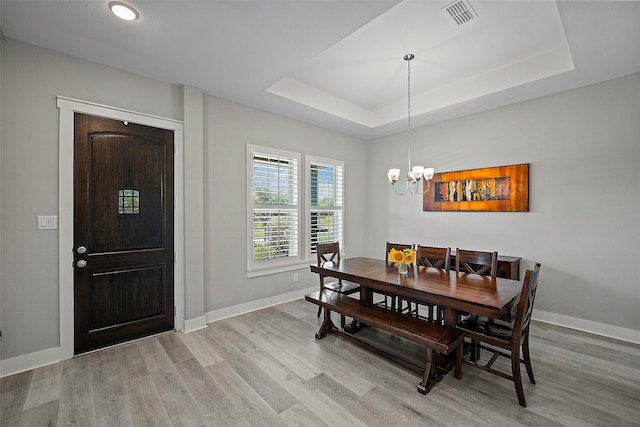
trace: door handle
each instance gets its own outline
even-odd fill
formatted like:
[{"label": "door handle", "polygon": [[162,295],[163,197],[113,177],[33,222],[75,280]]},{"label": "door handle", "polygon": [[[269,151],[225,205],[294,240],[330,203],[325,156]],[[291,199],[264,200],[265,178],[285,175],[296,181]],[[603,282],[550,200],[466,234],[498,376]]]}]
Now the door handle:
[{"label": "door handle", "polygon": [[76,265],[78,268],[82,268],[86,267],[87,263],[85,260],[79,260],[76,264]]},{"label": "door handle", "polygon": [[76,251],[78,254],[82,254],[86,253],[87,249],[85,246],[79,246],[76,250]]}]

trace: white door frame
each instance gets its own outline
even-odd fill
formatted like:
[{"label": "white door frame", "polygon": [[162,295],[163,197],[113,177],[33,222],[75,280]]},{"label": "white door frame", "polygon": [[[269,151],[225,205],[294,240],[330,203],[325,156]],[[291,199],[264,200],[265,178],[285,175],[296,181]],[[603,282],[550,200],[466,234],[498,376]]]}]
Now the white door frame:
[{"label": "white door frame", "polygon": [[174,328],[181,331],[184,327],[185,296],[184,265],[184,156],[183,123],[179,121],[73,99],[65,97],[57,96],[57,106],[60,110],[59,121],[59,204],[58,208],[59,246],[59,294],[60,316],[60,361],[73,357],[74,347],[74,304],[73,289],[74,283],[73,256],[74,206],[73,199],[74,119],[75,112],[119,120],[125,120],[135,123],[174,131],[174,192],[175,200],[174,223],[174,248],[176,255],[176,261],[174,265],[174,303],[175,307]]}]

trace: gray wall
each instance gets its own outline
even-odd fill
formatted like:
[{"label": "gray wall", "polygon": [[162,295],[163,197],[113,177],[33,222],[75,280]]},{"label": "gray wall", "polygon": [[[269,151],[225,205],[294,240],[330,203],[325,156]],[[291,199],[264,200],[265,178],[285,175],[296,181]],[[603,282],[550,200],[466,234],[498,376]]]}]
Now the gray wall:
[{"label": "gray wall", "polygon": [[[389,187],[384,171],[396,164],[406,172],[406,135],[400,134],[372,141],[369,153],[370,170],[368,242],[367,248],[381,248],[386,239],[432,245],[496,251],[503,254],[524,257],[524,267],[531,268],[534,262],[541,262],[542,266],[536,309],[640,331],[640,270],[636,267],[640,256],[640,169],[637,164],[640,159],[640,73],[626,77],[414,130],[412,134],[412,158],[440,171],[451,171],[530,162],[530,213],[423,212],[420,197],[396,196]],[[377,249],[367,249],[367,255],[379,256]]]},{"label": "gray wall", "polygon": [[[196,118],[198,90],[190,87],[183,94],[183,88],[15,41],[2,42],[1,99],[1,144],[2,160],[0,173],[1,193],[0,230],[1,236],[0,318],[4,337],[0,354],[0,361],[59,347],[58,231],[37,231],[37,215],[70,215],[70,212],[58,212],[58,113],[55,97],[59,95],[177,120],[183,120],[183,110],[188,110],[190,119],[185,121],[185,163],[185,180],[186,218],[204,222],[206,227],[204,271],[187,271],[186,277],[205,277],[204,289],[187,282],[187,319],[202,316],[208,311],[269,297],[318,285],[305,266],[299,272],[300,282],[292,282],[292,272],[246,279],[245,235],[246,184],[245,155],[247,143],[266,146],[344,160],[347,183],[346,241],[351,242],[349,249],[352,253],[362,252],[364,228],[366,170],[360,160],[367,147],[363,141],[305,124],[205,96],[201,110],[202,120]],[[198,154],[197,131],[204,133],[204,157]],[[203,185],[196,186],[190,181],[199,172],[205,176]],[[192,221],[186,227],[187,231],[203,227]],[[204,204],[204,212],[196,213],[190,207]]]},{"label": "gray wall", "polygon": [[206,177],[205,190],[205,226],[206,230],[205,249],[205,311],[210,311],[318,285],[318,278],[312,276],[307,265],[298,270],[299,282],[293,283],[293,271],[252,278],[246,278],[246,144],[258,145],[311,155],[345,161],[345,244],[344,251],[348,254],[362,254],[365,243],[361,236],[365,235],[367,169],[362,157],[367,149],[366,143],[358,139],[215,98],[205,97],[205,114],[207,125],[205,136]]},{"label": "gray wall", "polygon": [[[2,276],[2,246],[0,243],[0,311],[2,308],[2,288],[1,284]],[[2,99],[2,58],[1,51],[4,44],[0,41],[0,99]],[[1,129],[2,121],[1,123],[2,111],[2,102],[0,102],[0,165],[2,165],[2,136]],[[2,175],[0,170],[0,225],[2,224]],[[0,361],[2,358],[2,341],[0,338]],[[0,242],[2,242],[2,227],[0,226]],[[0,314],[0,331],[2,331],[2,317]],[[0,39],[4,33],[0,24]],[[1,21],[1,15],[0,17],[0,23]],[[1,12],[1,6],[0,9]]]},{"label": "gray wall", "polygon": [[59,346],[58,230],[37,230],[37,215],[69,215],[69,212],[58,212],[58,110],[56,106],[56,96],[60,95],[178,120],[182,119],[182,88],[15,41],[2,41],[1,114],[2,161],[0,175],[2,201],[1,206],[1,279],[2,298],[0,310],[3,333],[1,360]]}]

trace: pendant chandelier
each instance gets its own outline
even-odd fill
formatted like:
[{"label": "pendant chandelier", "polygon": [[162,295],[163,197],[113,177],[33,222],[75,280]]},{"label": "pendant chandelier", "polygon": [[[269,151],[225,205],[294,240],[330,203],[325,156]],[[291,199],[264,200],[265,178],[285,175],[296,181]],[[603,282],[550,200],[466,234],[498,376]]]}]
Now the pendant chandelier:
[{"label": "pendant chandelier", "polygon": [[[422,166],[411,166],[411,80],[410,61],[416,57],[412,54],[408,54],[404,56],[404,60],[407,61],[408,71],[408,129],[407,133],[408,145],[408,170],[406,179],[404,189],[398,189],[397,182],[400,175],[400,169],[389,169],[387,176],[395,192],[399,195],[405,195],[408,191],[411,195],[422,194],[428,191],[430,185],[430,181],[433,177],[434,173],[434,168],[426,168]],[[420,187],[420,182],[426,182],[426,189],[422,183],[423,190]]]}]

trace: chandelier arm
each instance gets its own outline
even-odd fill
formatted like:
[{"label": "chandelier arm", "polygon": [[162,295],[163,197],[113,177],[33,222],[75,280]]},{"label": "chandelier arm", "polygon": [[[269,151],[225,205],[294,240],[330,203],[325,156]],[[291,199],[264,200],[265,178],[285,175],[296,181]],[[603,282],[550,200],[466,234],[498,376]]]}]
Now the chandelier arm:
[{"label": "chandelier arm", "polygon": [[393,182],[392,187],[393,188],[395,193],[399,195],[403,195],[406,194],[409,189],[409,186],[408,181],[405,181],[405,187],[403,191],[398,191],[398,187],[395,182],[394,184]]},{"label": "chandelier arm", "polygon": [[419,190],[420,186],[420,180],[416,180],[406,179],[405,184],[404,190],[398,192],[398,187],[395,183],[392,185],[395,193],[399,195],[403,195],[407,193],[407,191],[412,195],[420,194],[424,194],[428,192],[430,188],[430,180],[424,180],[426,183],[426,189],[424,183],[422,191]]},{"label": "chandelier arm", "polygon": [[408,192],[412,195],[420,194],[424,194],[428,192],[430,188],[430,180],[424,180],[426,183],[426,189],[423,183],[423,190],[419,191],[420,180],[412,180],[408,178],[404,181],[405,183],[404,190],[400,191],[399,192],[398,187],[395,182],[392,183],[392,187],[395,193],[399,195],[403,195]]},{"label": "chandelier arm", "polygon": [[421,194],[420,190],[419,192],[420,184],[418,180],[413,181],[409,182],[410,191],[411,195],[420,194]]},{"label": "chandelier arm", "polygon": [[421,192],[415,193],[418,194],[424,194],[428,192],[430,187],[430,181],[425,180],[426,184],[427,184],[425,189],[425,185],[423,183],[423,189]]}]

